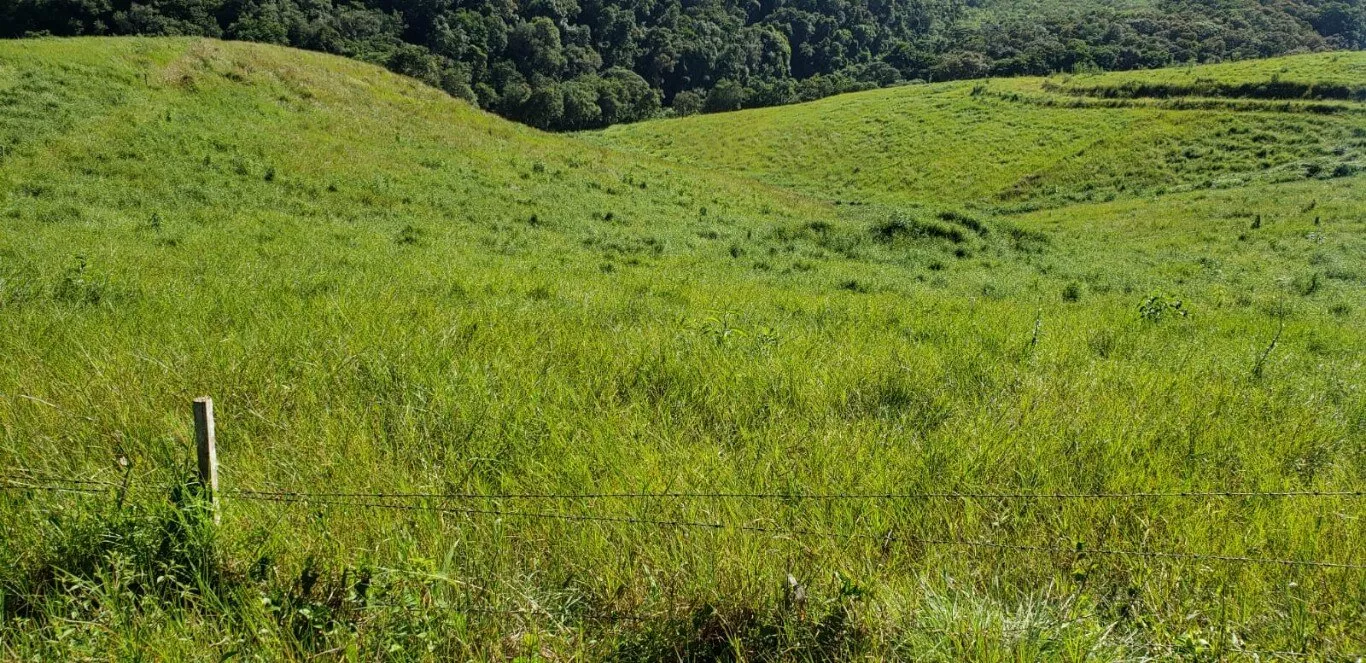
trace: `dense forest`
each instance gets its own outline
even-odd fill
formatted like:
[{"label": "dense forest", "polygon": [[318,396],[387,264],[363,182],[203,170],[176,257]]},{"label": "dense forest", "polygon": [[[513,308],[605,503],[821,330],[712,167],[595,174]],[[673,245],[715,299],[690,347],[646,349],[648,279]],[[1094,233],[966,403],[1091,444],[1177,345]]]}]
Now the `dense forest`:
[{"label": "dense forest", "polygon": [[1010,2],[1001,0],[340,0],[0,0],[0,36],[137,34],[144,35],[198,35],[281,44],[355,57],[419,79],[512,119],[554,130],[587,129],[669,113],[686,114],[791,103],[848,91],[909,82],[1089,70],[1120,70],[1267,56],[1324,49],[1366,47],[1366,6],[1359,0],[1149,0],[1119,4],[1097,0]]}]

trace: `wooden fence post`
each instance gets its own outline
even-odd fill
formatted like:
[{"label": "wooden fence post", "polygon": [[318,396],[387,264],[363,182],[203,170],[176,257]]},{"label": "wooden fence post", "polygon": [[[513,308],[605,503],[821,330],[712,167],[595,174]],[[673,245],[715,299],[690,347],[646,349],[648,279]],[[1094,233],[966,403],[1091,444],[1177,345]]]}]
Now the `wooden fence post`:
[{"label": "wooden fence post", "polygon": [[193,406],[199,481],[209,500],[215,525],[219,524],[221,519],[219,506],[218,481],[213,403],[209,396],[194,399]]}]

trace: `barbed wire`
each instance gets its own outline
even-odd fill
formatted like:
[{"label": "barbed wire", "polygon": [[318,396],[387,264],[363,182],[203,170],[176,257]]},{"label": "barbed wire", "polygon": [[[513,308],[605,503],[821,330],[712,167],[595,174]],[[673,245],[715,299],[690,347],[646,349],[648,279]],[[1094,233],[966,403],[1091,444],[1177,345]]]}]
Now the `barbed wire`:
[{"label": "barbed wire", "polygon": [[60,485],[65,484],[113,486],[119,486],[118,482],[82,478],[60,477],[21,470],[17,472],[12,471],[0,472],[0,480],[16,481],[44,481]]},{"label": "barbed wire", "polygon": [[553,500],[598,499],[735,499],[817,501],[860,500],[969,499],[1065,500],[1074,499],[1124,499],[1250,497],[1366,497],[1366,490],[1344,491],[1206,491],[1066,493],[981,492],[832,493],[731,492],[607,492],[585,493],[511,493],[438,492],[318,492],[236,489],[224,494],[248,497],[303,497],[371,499],[435,499],[439,500],[496,499]]},{"label": "barbed wire", "polygon": [[59,492],[89,494],[101,494],[107,492],[103,489],[90,487],[72,486],[47,485],[33,484],[20,481],[16,481],[6,478],[0,478],[0,490],[11,489],[37,490],[51,492]]},{"label": "barbed wire", "polygon": [[[367,500],[528,499],[691,498],[883,499],[925,497],[944,498],[1100,498],[1227,496],[1357,496],[1360,491],[1279,491],[1263,493],[1242,492],[1120,493],[1097,494],[1069,493],[1034,494],[1024,493],[819,494],[739,493],[585,493],[559,495],[544,493],[511,494],[445,493],[374,493],[267,491],[241,489],[223,492],[239,499],[294,504],[298,503],[376,509],[415,511],[581,522],[594,522],[646,526],[724,530],[787,536],[877,540],[885,545],[895,542],[932,546],[961,546],[1044,554],[1097,555],[1157,559],[1172,559],[1361,570],[1365,565],[1313,560],[1267,558],[1236,555],[1100,548],[1076,549],[953,538],[932,538],[901,535],[780,528],[751,524],[537,511],[521,511],[490,508],[456,507]],[[0,473],[0,489],[17,489],[90,494],[104,493],[112,488],[127,489],[128,483],[79,478],[47,479],[50,483],[37,483],[35,474],[25,469],[22,474]]]},{"label": "barbed wire", "polygon": [[[221,491],[223,495],[250,497],[296,497],[400,500],[405,499],[472,500],[487,499],[557,500],[634,499],[733,499],[814,501],[864,500],[964,499],[1037,500],[1074,500],[1090,499],[1105,500],[1174,498],[1185,499],[1229,498],[1353,498],[1366,497],[1366,489],[1346,490],[1215,491],[1055,492],[1050,493],[973,491],[873,492],[823,493],[760,491],[748,492],[706,491],[698,492],[664,491],[581,492],[573,493],[519,492],[421,492],[379,491],[369,492],[323,491],[319,492],[272,489],[232,489]],[[43,478],[57,482],[112,486],[122,485],[116,481],[70,478],[39,474],[20,467],[18,478],[29,481]],[[10,471],[0,471],[0,479],[16,477]]]},{"label": "barbed wire", "polygon": [[[1159,559],[1366,571],[1366,565],[1316,560],[1266,558],[1249,556],[1108,548],[1071,548],[955,538],[937,538],[888,533],[847,532],[677,519],[656,519],[592,514],[457,507],[377,501],[359,501],[365,499],[454,499],[454,494],[386,493],[304,493],[292,491],[235,490],[223,492],[248,501],[381,509],[411,512],[418,511],[467,515],[680,528],[699,528],[715,531],[733,531],[777,536],[868,540],[883,544],[904,543],[925,546],[953,546],[1045,555],[1063,555],[1083,558],[1089,555],[1147,559]],[[538,499],[684,497],[834,499],[886,499],[910,497],[975,498],[991,497],[1048,499],[1055,498],[1257,496],[1284,497],[1359,496],[1361,491],[1279,491],[1263,493],[1217,492],[1074,494],[983,493],[851,494],[796,495],[772,493],[612,493],[559,495],[540,493],[519,495],[475,494],[457,495],[461,499],[531,498]],[[121,482],[69,477],[59,479],[24,470],[21,474],[0,473],[0,489],[38,490],[82,494],[106,494],[112,489],[129,490],[132,477],[127,474]],[[504,616],[559,618],[548,609],[507,609],[470,605],[454,608],[469,613]],[[605,622],[647,622],[657,617],[617,612],[588,614],[586,620]],[[1301,658],[1307,654],[1284,651],[1261,651],[1232,647],[1225,653],[1276,658]],[[1175,653],[1177,646],[1151,642],[1138,648]],[[361,609],[412,608],[402,604],[366,605]],[[1002,627],[1002,636],[1017,635],[1033,629]]]}]

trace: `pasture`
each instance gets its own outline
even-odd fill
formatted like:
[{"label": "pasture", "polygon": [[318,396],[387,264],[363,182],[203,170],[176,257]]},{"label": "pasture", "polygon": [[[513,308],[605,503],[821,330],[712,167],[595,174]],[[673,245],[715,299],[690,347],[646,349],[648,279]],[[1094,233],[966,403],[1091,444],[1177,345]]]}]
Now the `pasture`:
[{"label": "pasture", "polygon": [[[0,657],[8,659],[741,659],[909,658],[916,660],[1347,660],[1366,651],[1366,510],[1366,187],[1361,176],[1366,130],[1359,100],[1339,112],[1046,106],[1007,93],[1072,98],[1032,78],[877,89],[796,106],[623,125],[592,134],[553,135],[514,125],[408,79],[340,58],[260,45],[185,39],[73,39],[0,42]],[[206,393],[216,399],[223,519],[215,528],[184,486],[194,476],[189,400]],[[1350,81],[1364,59],[1355,52],[1209,68],[1243,81],[1278,72]]]}]

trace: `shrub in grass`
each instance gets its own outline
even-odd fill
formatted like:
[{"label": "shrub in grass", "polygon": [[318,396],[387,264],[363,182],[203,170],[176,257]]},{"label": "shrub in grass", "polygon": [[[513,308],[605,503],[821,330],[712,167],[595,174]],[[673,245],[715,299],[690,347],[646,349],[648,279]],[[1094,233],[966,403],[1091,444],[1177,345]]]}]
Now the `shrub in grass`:
[{"label": "shrub in grass", "polygon": [[1156,323],[1175,317],[1184,317],[1188,316],[1188,310],[1181,300],[1171,298],[1159,292],[1155,292],[1143,301],[1138,308],[1141,319],[1147,322]]},{"label": "shrub in grass", "polygon": [[896,216],[873,225],[871,232],[875,239],[884,243],[891,243],[900,238],[926,238],[947,240],[954,243],[963,243],[967,238],[963,229],[936,221],[919,219],[905,216]]}]

